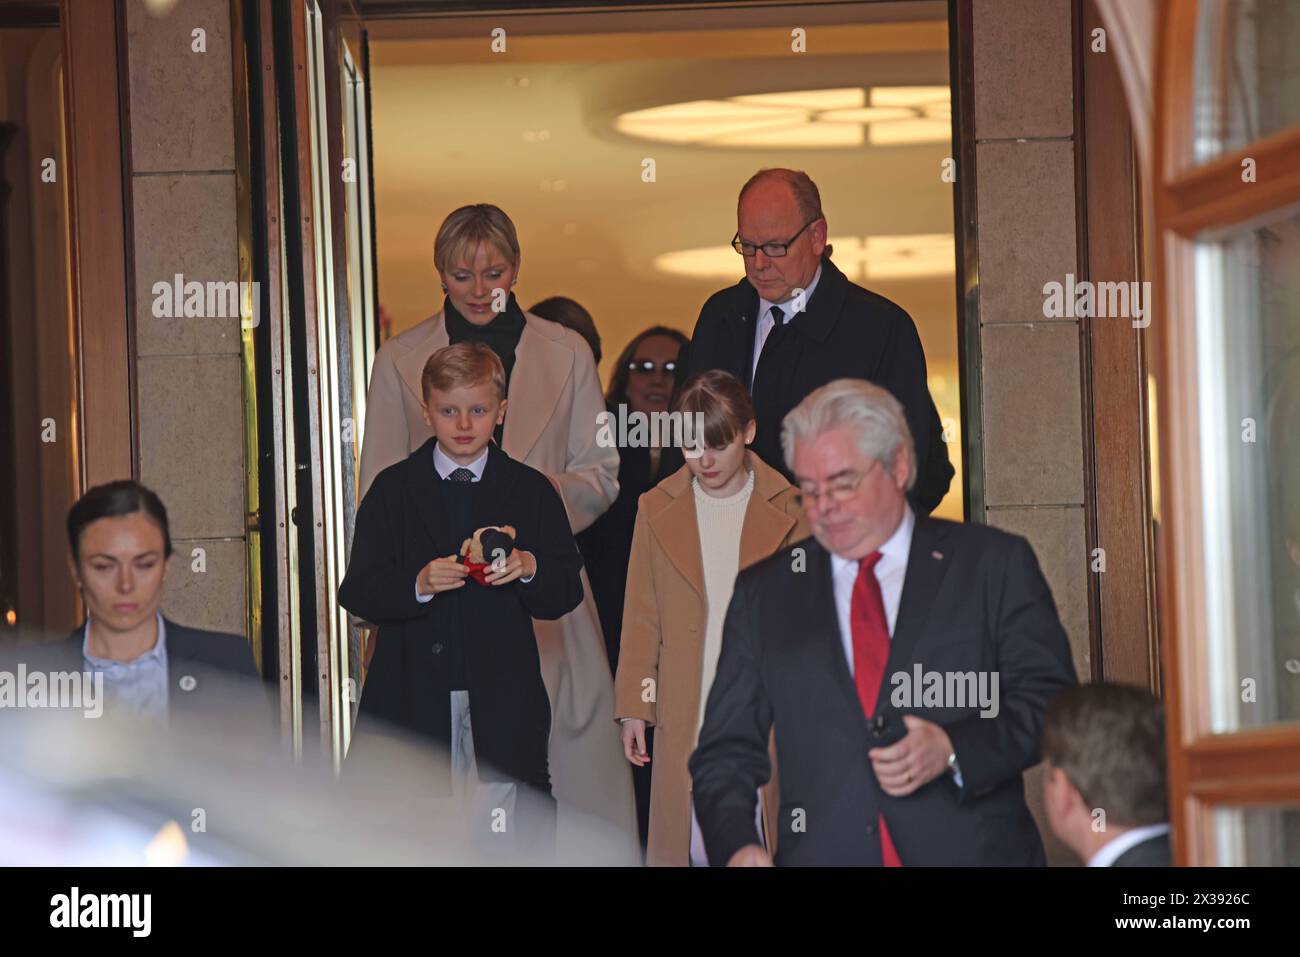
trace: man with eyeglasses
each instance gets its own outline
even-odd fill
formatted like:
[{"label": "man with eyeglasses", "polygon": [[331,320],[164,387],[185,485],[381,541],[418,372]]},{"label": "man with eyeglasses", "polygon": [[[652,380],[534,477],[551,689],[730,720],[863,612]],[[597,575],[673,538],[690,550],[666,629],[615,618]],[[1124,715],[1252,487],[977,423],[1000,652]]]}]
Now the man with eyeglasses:
[{"label": "man with eyeglasses", "polygon": [[950,522],[916,514],[906,499],[916,475],[916,459],[902,408],[888,391],[863,380],[842,379],[818,388],[784,418],[781,436],[785,462],[796,478],[813,537],[750,567],[737,577],[696,752],[690,760],[694,805],[710,861],[739,866],[771,866],[754,826],[755,792],[771,776],[767,745],[775,726],[780,796],[776,863],[784,865],[968,866],[1045,864],[1043,845],[1026,803],[1022,773],[1038,763],[1046,704],[1057,691],[1077,684],[1069,644],[1029,542],[988,526]]},{"label": "man with eyeglasses", "polygon": [[[791,478],[780,453],[779,431],[782,418],[813,389],[840,377],[864,378],[888,389],[902,402],[915,440],[920,473],[911,501],[922,514],[929,514],[945,496],[954,474],[942,435],[942,426],[928,389],[924,354],[914,322],[900,306],[851,282],[832,262],[817,185],[802,171],[777,168],[758,171],[741,189],[738,204],[738,230],[731,243],[742,258],[747,276],[734,286],[713,294],[703,307],[681,367],[681,378],[710,369],[723,369],[737,375],[751,391],[757,416],[757,435],[752,449],[765,461]],[[665,457],[665,469],[681,465],[680,457]]]}]

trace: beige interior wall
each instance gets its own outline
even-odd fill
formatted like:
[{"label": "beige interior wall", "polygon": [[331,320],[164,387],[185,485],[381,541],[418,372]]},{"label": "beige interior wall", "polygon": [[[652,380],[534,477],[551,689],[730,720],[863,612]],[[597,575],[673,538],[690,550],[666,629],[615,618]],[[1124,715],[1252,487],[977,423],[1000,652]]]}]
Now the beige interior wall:
[{"label": "beige interior wall", "polygon": [[[244,495],[244,419],[238,318],[155,318],[152,285],[181,273],[187,281],[238,281],[230,0],[189,0],[156,17],[143,0],[130,0],[127,4],[132,194],[139,455],[141,481],[159,494],[168,509],[175,551],[169,571],[163,610],[177,621],[195,627],[246,633],[247,606]],[[203,29],[206,52],[195,52],[193,30]],[[198,548],[206,568],[198,571]]]},{"label": "beige interior wall", "polygon": [[[788,166],[808,171],[819,186],[838,265],[851,279],[900,304],[915,320],[925,350],[931,391],[950,435],[949,457],[962,468],[954,265],[903,278],[867,268],[863,242],[910,235],[952,235],[952,186],[940,173],[954,151],[949,139],[909,144],[818,144],[789,135],[797,122],[771,129],[766,143],[673,142],[621,132],[619,119],[636,111],[710,99],[713,119],[725,97],[777,93],[794,99],[814,90],[948,85],[948,28],[945,5],[921,2],[817,10],[836,23],[811,23],[812,8],[759,27],[748,10],[702,11],[654,19],[612,14],[599,33],[593,22],[553,16],[503,18],[510,42],[506,56],[491,52],[486,22],[470,26],[458,19],[378,24],[371,46],[377,251],[380,301],[394,334],[406,330],[442,307],[432,256],[433,240],[442,219],[462,203],[491,202],[505,210],[517,226],[523,256],[516,294],[525,308],[552,294],[573,297],[591,312],[602,337],[601,378],[608,383],[620,351],[641,330],[660,323],[690,333],[709,295],[743,278],[743,262],[729,248],[739,187],[760,166]],[[721,249],[720,266],[686,274],[666,266],[659,257],[693,256],[699,268]],[[960,520],[963,507],[960,477],[936,513]],[[807,52],[790,52],[791,23],[807,28]],[[642,181],[645,160],[657,164],[654,182]]]}]

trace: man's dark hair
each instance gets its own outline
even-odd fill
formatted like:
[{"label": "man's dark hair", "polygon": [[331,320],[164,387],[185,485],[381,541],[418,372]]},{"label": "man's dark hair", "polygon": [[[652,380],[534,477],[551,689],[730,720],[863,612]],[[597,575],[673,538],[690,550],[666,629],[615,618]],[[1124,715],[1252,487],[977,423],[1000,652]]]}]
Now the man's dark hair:
[{"label": "man's dark hair", "polygon": [[90,488],[69,510],[66,523],[69,543],[74,561],[80,561],[80,538],[86,527],[95,521],[108,517],[120,517],[142,511],[161,528],[164,539],[164,553],[167,558],[173,553],[166,509],[158,496],[151,490],[132,480],[119,480]]},{"label": "man's dark hair", "polygon": [[1166,763],[1163,706],[1160,701],[1143,688],[1120,684],[1094,683],[1070,688],[1056,695],[1047,705],[1042,740],[1043,757],[1064,772],[1089,808],[1103,808],[1109,823],[1129,828],[1167,821]]},{"label": "man's dark hair", "polygon": [[601,340],[593,318],[587,310],[573,299],[561,296],[554,296],[540,301],[531,307],[528,312],[572,329],[584,338],[590,347],[597,365],[601,358]]}]

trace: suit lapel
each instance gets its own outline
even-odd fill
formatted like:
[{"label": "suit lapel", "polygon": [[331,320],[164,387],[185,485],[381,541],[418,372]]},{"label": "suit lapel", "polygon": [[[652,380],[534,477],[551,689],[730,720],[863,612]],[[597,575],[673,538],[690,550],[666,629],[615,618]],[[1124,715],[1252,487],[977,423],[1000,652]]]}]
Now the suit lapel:
[{"label": "suit lapel", "polygon": [[[432,317],[432,321],[427,338],[396,359],[394,364],[405,387],[418,404],[423,404],[421,379],[424,367],[429,357],[436,351],[449,343],[444,314],[440,311]],[[424,422],[420,421],[416,424],[422,427]]]},{"label": "suit lapel", "polygon": [[743,569],[776,552],[796,523],[796,519],[771,503],[788,486],[783,477],[764,463],[750,450],[745,455],[747,467],[754,473],[754,489],[747,506],[743,522],[740,542],[739,567]]},{"label": "suit lapel", "polygon": [[[508,405],[503,434],[502,446],[509,456],[519,462],[525,462],[552,418],[560,397],[572,377],[573,355],[561,342],[551,337],[538,319],[525,312],[525,326],[516,349],[516,358],[508,390]],[[597,424],[594,420],[590,425],[594,432]]]},{"label": "suit lapel", "polygon": [[834,683],[844,698],[846,704],[862,723],[865,731],[868,724],[844,650],[844,638],[840,631],[833,581],[833,568],[831,554],[813,538],[804,541],[808,552],[808,573],[811,577],[811,603],[805,610],[804,617],[812,634],[824,635],[823,650],[829,657]]},{"label": "suit lapel", "polygon": [[406,460],[406,491],[408,502],[419,518],[429,539],[433,542],[439,558],[458,550],[460,541],[452,542],[452,536],[439,488],[442,481],[433,464],[433,451],[436,439],[429,439]]},{"label": "suit lapel", "polygon": [[489,456],[482,475],[475,488],[471,512],[473,529],[502,525],[507,517],[499,513],[503,503],[511,501],[511,490],[514,484],[514,476],[509,457],[494,443],[488,445]]},{"label": "suit lapel", "polygon": [[169,619],[163,618],[165,633],[165,649],[167,660],[167,672],[169,712],[194,712],[202,702],[199,696],[204,693],[203,681],[198,681],[187,690],[180,687],[180,680],[195,670],[190,666],[196,662],[203,663],[194,655],[195,647],[191,634]]},{"label": "suit lapel", "polygon": [[752,374],[754,334],[758,300],[757,292],[747,279],[743,279],[735,286],[726,306],[726,327],[732,340],[729,351],[732,362],[726,369],[742,380],[748,390],[752,387]]},{"label": "suit lapel", "polygon": [[701,599],[706,600],[698,526],[690,473],[684,467],[660,485],[673,498],[672,502],[649,520],[649,525],[666,556]]},{"label": "suit lapel", "polygon": [[922,635],[944,577],[951,563],[954,544],[943,531],[941,526],[922,516],[917,516],[913,532],[906,573],[885,675],[909,668],[912,663],[916,643]]},{"label": "suit lapel", "polygon": [[841,315],[848,286],[847,278],[829,259],[823,258],[821,265],[821,273],[811,298],[806,304],[804,313],[790,320],[796,324],[791,328],[800,335],[823,343],[828,339]]}]

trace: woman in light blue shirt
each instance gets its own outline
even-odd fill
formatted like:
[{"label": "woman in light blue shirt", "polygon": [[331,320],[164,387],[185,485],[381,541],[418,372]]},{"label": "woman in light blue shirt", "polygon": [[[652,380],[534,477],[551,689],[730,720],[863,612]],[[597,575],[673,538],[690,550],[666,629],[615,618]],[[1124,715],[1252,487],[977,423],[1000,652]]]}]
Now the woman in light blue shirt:
[{"label": "woman in light blue shirt", "polygon": [[111,708],[127,709],[151,717],[165,718],[174,708],[201,702],[195,665],[257,678],[258,673],[248,642],[243,636],[188,628],[167,620],[160,611],[168,560],[172,549],[166,509],[157,494],[136,482],[124,479],[92,488],[75,503],[68,514],[69,564],[88,611],[86,622],[67,639],[60,651],[70,669],[103,674],[105,695]]}]

